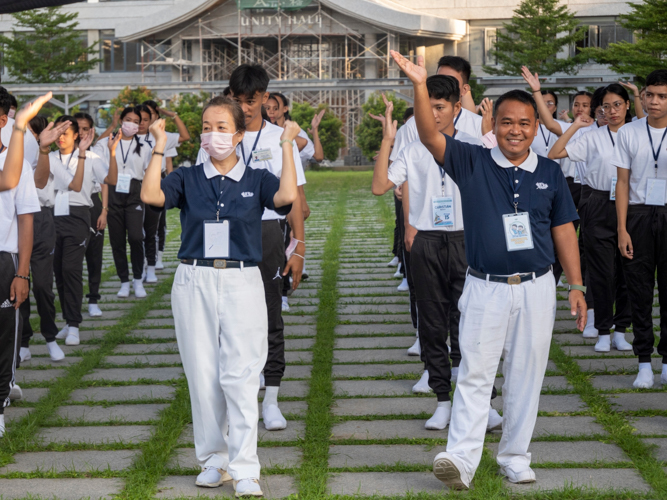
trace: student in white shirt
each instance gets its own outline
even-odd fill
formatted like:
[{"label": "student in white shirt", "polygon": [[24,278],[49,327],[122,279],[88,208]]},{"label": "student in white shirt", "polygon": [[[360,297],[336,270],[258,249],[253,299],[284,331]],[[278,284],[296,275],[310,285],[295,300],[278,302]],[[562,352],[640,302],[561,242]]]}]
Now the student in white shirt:
[{"label": "student in white shirt", "polygon": [[[608,124],[583,135],[573,142],[572,138],[581,128],[588,127],[594,122],[590,116],[580,115],[553,146],[549,153],[549,158],[556,160],[568,157],[573,161],[586,163],[584,182],[592,191],[586,203],[586,229],[583,237],[586,255],[594,256],[587,261],[587,283],[596,306],[594,320],[599,337],[595,347],[595,352],[609,352],[612,346],[619,351],[632,350],[632,346],[625,340],[625,330],[631,325],[631,310],[618,245],[615,197],[616,169],[610,164],[618,132],[631,118],[629,111],[630,103],[627,91],[620,84],[610,84],[602,94],[602,105]],[[609,334],[615,324],[615,331],[613,341]]]},{"label": "student in white shirt", "polygon": [[646,102],[648,117],[625,125],[618,133],[611,164],[617,168],[616,205],[618,220],[618,243],[622,256],[629,296],[632,305],[633,349],[639,360],[639,371],[633,386],[637,388],[651,388],[654,383],[651,361],[655,340],[653,329],[652,311],[656,273],[659,293],[661,328],[657,351],[662,357],[662,385],[667,384],[667,284],[667,199],[667,157],[665,137],[667,133],[667,70],[662,69],[651,72],[646,79]]}]

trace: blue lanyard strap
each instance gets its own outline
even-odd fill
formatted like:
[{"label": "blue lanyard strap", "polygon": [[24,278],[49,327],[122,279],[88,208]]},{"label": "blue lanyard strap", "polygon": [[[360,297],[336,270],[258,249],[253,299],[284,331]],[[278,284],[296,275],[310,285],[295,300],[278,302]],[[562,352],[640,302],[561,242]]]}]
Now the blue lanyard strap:
[{"label": "blue lanyard strap", "polygon": [[456,127],[459,120],[463,111],[463,109],[461,109],[459,113],[456,117],[454,121],[454,127]]},{"label": "blue lanyard strap", "polygon": [[510,185],[513,192],[513,196],[512,203],[515,209],[515,213],[518,213],[518,200],[519,196],[518,192],[521,185],[525,176],[525,172],[522,168],[517,180],[514,173],[518,169],[515,166],[514,169],[510,168],[508,173]]},{"label": "blue lanyard strap", "polygon": [[[613,138],[613,136],[611,131],[608,126],[607,128],[608,134],[612,143],[612,146],[615,147],[615,142]],[[649,135],[650,137],[650,134]],[[664,136],[663,137],[664,139]]]},{"label": "blue lanyard strap", "polygon": [[219,220],[219,215],[220,209],[222,205],[223,183],[223,176],[220,176],[219,183],[219,187],[220,188],[216,189],[214,179],[212,179],[211,186],[213,187],[214,195],[217,199],[216,210],[216,220],[220,221]]},{"label": "blue lanyard strap", "polygon": [[144,140],[149,146],[150,147],[152,148],[152,141],[149,139],[150,135],[151,134],[147,133]]},{"label": "blue lanyard strap", "polygon": [[654,160],[654,166],[656,175],[657,177],[658,161],[661,150],[662,145],[666,135],[667,135],[667,128],[666,128],[659,145],[656,153],[655,149],[653,144],[652,135],[649,127],[648,120],[647,118],[646,125],[647,131],[649,139]]},{"label": "blue lanyard strap", "polygon": [[261,133],[264,127],[265,120],[262,120],[262,124],[258,133],[256,139],[254,143],[248,159],[246,160],[245,152],[243,144],[243,141],[241,141],[242,154],[243,156],[245,166],[248,167],[250,162],[252,158],[252,151],[254,151],[257,146],[259,140],[261,135]]},{"label": "blue lanyard strap", "polygon": [[540,124],[540,131],[544,140],[546,149],[548,150],[550,138],[551,138],[551,133],[549,130],[549,134],[547,138],[547,136],[545,136],[544,129],[544,125],[542,124]]},{"label": "blue lanyard strap", "polygon": [[1,145],[0,148],[0,154],[1,154],[6,150],[4,149],[8,149],[3,145]]},{"label": "blue lanyard strap", "polygon": [[134,135],[131,140],[129,145],[127,154],[124,153],[122,139],[121,137],[121,141],[119,141],[121,149],[121,154],[123,161],[123,171],[125,171],[126,163],[130,153],[131,149],[132,142],[134,141],[135,137]]}]

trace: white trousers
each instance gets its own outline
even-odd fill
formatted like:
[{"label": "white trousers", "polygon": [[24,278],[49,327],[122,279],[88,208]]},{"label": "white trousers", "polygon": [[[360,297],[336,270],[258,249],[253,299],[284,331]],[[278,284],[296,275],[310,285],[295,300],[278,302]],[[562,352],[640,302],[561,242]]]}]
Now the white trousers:
[{"label": "white trousers", "polygon": [[513,465],[520,471],[531,464],[528,450],[537,417],[539,398],[548,360],[556,309],[556,287],[552,271],[538,278],[516,285],[492,282],[468,276],[459,303],[461,313],[459,339],[462,358],[454,398],[446,450],[462,462],[471,481],[481,460],[488,416],[489,402],[499,362],[502,354],[504,383],[502,388],[503,406],[503,432],[499,447],[497,461],[500,466]]},{"label": "white trousers", "polygon": [[180,264],[174,277],[171,298],[177,341],[190,392],[196,456],[201,465],[226,469],[234,480],[260,477],[260,468],[257,452],[258,424],[258,398],[260,373],[265,364],[268,350],[268,323],[263,281],[258,267],[224,270]]}]

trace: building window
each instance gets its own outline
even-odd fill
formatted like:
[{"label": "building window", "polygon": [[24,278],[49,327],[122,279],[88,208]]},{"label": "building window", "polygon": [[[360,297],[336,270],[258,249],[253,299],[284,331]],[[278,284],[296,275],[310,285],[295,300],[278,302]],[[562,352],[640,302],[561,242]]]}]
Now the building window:
[{"label": "building window", "polygon": [[602,24],[600,25],[589,25],[584,37],[581,41],[577,42],[572,51],[572,56],[580,53],[583,48],[597,47],[604,49],[608,48],[611,43],[616,43],[624,41],[633,43],[633,36],[632,32],[616,24]]},{"label": "building window", "polygon": [[140,63],[141,59],[140,54],[140,44],[133,42],[122,42],[116,39],[112,31],[102,31],[100,35],[101,59],[101,71],[106,72],[137,72],[141,70]]},{"label": "building window", "polygon": [[491,55],[491,51],[494,47],[497,39],[497,28],[481,28],[476,29],[471,29],[469,36],[469,60],[472,66],[480,66],[485,65],[490,66],[494,66],[498,64],[497,58]]}]

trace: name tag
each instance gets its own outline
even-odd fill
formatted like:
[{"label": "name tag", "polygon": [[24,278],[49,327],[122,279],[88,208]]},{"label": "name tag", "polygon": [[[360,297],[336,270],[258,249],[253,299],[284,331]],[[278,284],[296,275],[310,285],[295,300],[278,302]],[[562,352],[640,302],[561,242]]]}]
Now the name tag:
[{"label": "name tag", "polygon": [[650,178],[647,179],[646,198],[645,204],[648,205],[664,206],[666,201],[667,183],[666,179],[660,179]]},{"label": "name tag", "polygon": [[252,153],[252,158],[254,162],[261,161],[266,161],[271,160],[273,159],[271,151],[269,148],[264,149],[254,150]]},{"label": "name tag", "polygon": [[575,166],[575,171],[573,180],[575,184],[576,183],[579,184],[581,183],[581,179],[577,168]]},{"label": "name tag", "polygon": [[130,174],[118,174],[117,179],[116,187],[115,189],[117,193],[128,194],[130,191],[130,186],[132,178]]},{"label": "name tag", "polygon": [[534,249],[529,216],[528,212],[522,212],[503,215],[503,223],[506,239],[507,251],[516,251]]},{"label": "name tag", "polygon": [[69,192],[63,191],[58,191],[56,194],[54,209],[54,216],[69,216],[70,213],[69,208]]},{"label": "name tag", "polygon": [[204,221],[204,258],[208,259],[225,258],[229,258],[229,221],[225,220],[223,221]]},{"label": "name tag", "polygon": [[452,197],[437,197],[433,196],[432,201],[433,227],[437,228],[450,227],[454,227],[454,205]]},{"label": "name tag", "polygon": [[610,200],[615,200],[615,193],[617,181],[617,179],[616,177],[612,177],[611,183],[610,194]]}]

